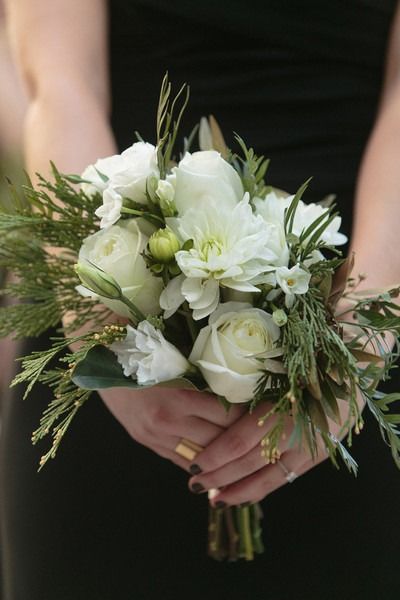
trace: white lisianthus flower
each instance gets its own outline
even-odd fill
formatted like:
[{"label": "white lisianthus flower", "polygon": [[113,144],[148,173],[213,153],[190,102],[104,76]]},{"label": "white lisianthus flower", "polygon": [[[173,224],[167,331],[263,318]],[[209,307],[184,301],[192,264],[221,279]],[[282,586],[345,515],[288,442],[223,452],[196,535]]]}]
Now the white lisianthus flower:
[{"label": "white lisianthus flower", "polygon": [[[283,227],[285,210],[289,207],[294,197],[294,195],[283,197],[274,191],[270,191],[263,199],[257,198],[254,202],[256,213],[262,215],[266,222],[270,223],[274,223],[278,226]],[[297,237],[325,212],[328,212],[327,208],[315,203],[311,203],[307,204],[300,200],[295,214],[292,231]],[[341,218],[337,215],[321,235],[318,241],[322,241],[329,245],[344,245],[347,241],[347,237],[338,231],[341,225]]]},{"label": "white lisianthus flower", "polygon": [[211,202],[201,210],[190,209],[181,218],[167,219],[168,226],[183,243],[192,239],[193,247],[189,250],[180,250],[175,256],[177,263],[185,277],[179,290],[174,283],[175,300],[171,300],[167,305],[163,302],[168,295],[167,290],[160,300],[162,308],[168,310],[182,298],[187,300],[193,312],[193,317],[196,321],[209,315],[218,306],[221,286],[244,292],[260,292],[253,282],[262,283],[275,282],[275,278],[271,271],[278,256],[268,247],[272,228],[266,225],[262,217],[254,215],[249,204],[249,197],[246,193],[244,199],[233,208]]},{"label": "white lisianthus flower", "polygon": [[121,157],[125,166],[124,168],[114,174],[110,179],[109,185],[116,189],[123,197],[128,198],[136,202],[144,204],[147,202],[146,193],[146,186],[148,178],[152,177],[158,179],[159,177],[159,172],[157,160],[157,148],[148,142],[137,142],[122,152]]},{"label": "white lisianthus flower", "polygon": [[141,321],[136,329],[127,324],[127,335],[123,341],[115,342],[109,346],[116,356],[123,369],[124,375],[133,378],[141,385],[149,385],[171,380],[183,376],[190,367],[189,363],[176,347],[166,340],[161,331],[157,329],[147,321]]},{"label": "white lisianthus flower", "polygon": [[254,308],[249,304],[243,303],[229,302],[219,306],[209,319],[209,324],[201,330],[194,344],[189,360],[200,369],[211,390],[215,393],[225,397],[230,403],[239,403],[249,401],[253,399],[255,388],[265,366],[262,359],[267,358],[275,348],[280,336],[280,329],[274,322],[271,315],[262,310]]},{"label": "white lisianthus flower", "polygon": [[308,291],[311,274],[304,270],[299,265],[295,265],[289,269],[286,267],[278,267],[276,270],[276,277],[277,283],[285,294],[285,304],[287,308],[291,308],[293,306],[296,294],[304,294]]},{"label": "white lisianthus flower", "polygon": [[244,192],[241,180],[237,172],[227,161],[223,159],[219,152],[211,150],[192,153],[187,152],[174,171],[175,179],[174,183],[175,191],[174,202],[179,215],[184,215],[190,208],[207,210],[210,201],[217,201],[220,207],[228,207],[232,209],[242,200]]},{"label": "white lisianthus flower", "polygon": [[137,142],[128,148],[119,155],[115,155],[99,160],[85,169],[81,176],[88,183],[82,183],[81,188],[88,196],[100,191],[103,195],[103,205],[96,210],[96,215],[101,218],[101,228],[107,227],[116,222],[117,204],[121,213],[123,199],[127,198],[139,203],[145,204],[147,200],[146,195],[146,186],[149,178],[159,179],[159,172],[157,160],[157,149],[151,144],[143,142]]},{"label": "white lisianthus flower", "polygon": [[108,157],[98,159],[94,165],[90,165],[85,169],[81,175],[81,178],[87,181],[81,183],[81,188],[83,192],[89,196],[91,196],[98,192],[101,193],[108,187],[110,178],[119,171],[125,167],[120,155],[113,155]]},{"label": "white lisianthus flower", "polygon": [[106,228],[116,223],[120,219],[123,200],[122,196],[114,189],[110,187],[105,189],[103,193],[103,203],[95,212],[96,216],[101,217],[100,228]]},{"label": "white lisianthus flower", "polygon": [[185,277],[182,273],[169,281],[168,285],[162,290],[159,301],[161,307],[164,311],[164,318],[167,319],[174,314],[179,307],[185,300],[185,298],[182,292],[182,287]]},{"label": "white lisianthus flower", "polygon": [[[162,288],[162,282],[160,278],[155,277],[147,267],[141,254],[145,248],[149,238],[142,233],[135,218],[101,230],[85,239],[79,253],[79,261],[84,264],[91,263],[113,277],[120,286],[123,294],[139,308],[144,314],[156,314],[160,313],[159,298]],[[130,317],[129,310],[122,302],[95,295],[82,286],[78,286],[78,290],[83,295],[97,297],[104,304],[120,316]]]}]

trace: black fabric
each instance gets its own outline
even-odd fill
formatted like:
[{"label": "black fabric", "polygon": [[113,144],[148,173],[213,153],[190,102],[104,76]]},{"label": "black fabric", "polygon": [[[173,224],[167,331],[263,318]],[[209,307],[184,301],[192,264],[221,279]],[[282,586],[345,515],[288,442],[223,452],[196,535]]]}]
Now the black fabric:
[{"label": "black fabric", "polygon": [[[206,557],[207,500],[187,492],[187,475],[130,439],[97,397],[82,408],[55,461],[37,475],[36,468],[44,447],[32,448],[29,437],[51,396],[41,387],[24,403],[18,388],[4,401],[1,471],[1,515],[5,600],[151,600],[155,599],[350,600],[397,599],[397,578],[400,478],[371,418],[352,448],[361,468],[357,480],[326,463],[264,500],[266,554],[251,564],[218,564]],[[362,150],[372,125],[377,104],[389,28],[395,3],[369,0],[297,1],[210,2],[145,0],[132,2],[114,0],[110,4],[110,48],[113,100],[112,122],[121,149],[131,143],[136,129],[149,141],[154,141],[154,118],[160,80],[167,67],[174,82],[189,81],[193,93],[183,128],[187,132],[203,114],[214,113],[231,142],[234,129],[257,149],[272,158],[268,182],[292,191],[310,175],[314,176],[308,196],[310,201],[335,192],[349,232],[355,179]],[[47,338],[26,345],[24,352],[47,345]]]}]

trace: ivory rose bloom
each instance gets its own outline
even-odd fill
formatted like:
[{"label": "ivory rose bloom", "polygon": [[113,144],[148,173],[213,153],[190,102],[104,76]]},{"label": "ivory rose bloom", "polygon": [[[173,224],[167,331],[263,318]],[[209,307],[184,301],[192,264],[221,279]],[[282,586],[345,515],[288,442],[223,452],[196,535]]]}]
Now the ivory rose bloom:
[{"label": "ivory rose bloom", "polygon": [[209,324],[201,330],[195,342],[189,359],[191,363],[199,368],[212,391],[224,397],[231,403],[239,403],[252,400],[257,383],[260,377],[263,366],[262,357],[267,358],[269,353],[274,350],[280,335],[280,329],[274,322],[271,315],[260,309],[253,308],[250,304],[233,302],[229,302],[219,306],[209,319]]},{"label": "ivory rose bloom", "polygon": [[[85,239],[79,253],[79,262],[90,262],[112,276],[121,287],[123,294],[130,300],[145,314],[156,314],[160,312],[159,299],[162,288],[162,283],[161,279],[154,277],[147,267],[141,254],[145,248],[149,238],[142,233],[136,220],[121,221],[118,225],[113,225],[90,236]],[[119,315],[129,317],[129,310],[122,302],[95,295],[79,285],[79,291],[84,294],[99,298],[101,302],[107,306]]]},{"label": "ivory rose bloom", "polygon": [[192,154],[188,152],[173,171],[174,177],[172,181],[175,188],[174,203],[179,215],[183,215],[188,209],[192,208],[200,210],[212,200],[222,206],[232,209],[242,200],[244,192],[241,180],[238,174],[230,164],[217,152],[213,150],[199,151]]},{"label": "ivory rose bloom", "polygon": [[127,335],[123,341],[113,343],[110,347],[117,357],[118,361],[122,366],[125,376],[131,376],[141,385],[153,384],[174,379],[183,375],[191,367],[185,357],[169,342],[165,339],[162,333],[147,321],[141,321],[136,329],[127,324]]}]

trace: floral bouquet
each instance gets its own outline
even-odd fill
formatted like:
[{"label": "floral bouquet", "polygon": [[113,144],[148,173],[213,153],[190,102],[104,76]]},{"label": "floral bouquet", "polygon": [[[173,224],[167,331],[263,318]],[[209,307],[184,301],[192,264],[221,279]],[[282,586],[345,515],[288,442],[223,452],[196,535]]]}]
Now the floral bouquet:
[{"label": "floral bouquet", "polygon": [[[38,189],[27,184],[23,200],[14,192],[14,213],[0,213],[0,262],[16,275],[2,292],[21,300],[0,311],[0,335],[35,336],[58,325],[67,313],[71,317],[49,349],[22,358],[22,370],[13,383],[28,382],[26,395],[38,381],[54,389],[54,397],[32,437],[34,444],[49,433],[53,445],[40,461],[41,468],[55,453],[76,412],[95,390],[119,386],[138,390],[157,385],[209,391],[228,409],[232,403],[246,403],[250,412],[262,403],[266,413],[253,426],[269,424],[259,450],[268,462],[278,462],[287,419],[292,421],[290,444],[308,448],[311,458],[324,451],[337,467],[340,458],[354,474],[358,467],[341,441],[345,436],[350,445],[353,427],[358,434],[363,425],[362,404],[367,404],[400,467],[399,416],[389,409],[400,395],[376,392],[377,383],[386,377],[398,353],[399,307],[393,300],[399,296],[399,285],[369,293],[356,291],[359,278],[350,278],[351,259],[344,259],[338,249],[347,239],[339,230],[341,221],[330,199],[308,205],[302,200],[308,181],[292,196],[265,183],[268,163],[237,137],[240,154],[229,152],[214,118],[204,119],[185,141],[182,154],[175,160],[174,149],[181,118],[189,96],[185,85],[172,102],[170,85],[166,77],[162,85],[157,117],[157,145],[139,140],[119,155],[99,159],[79,176],[61,175],[53,165],[54,182],[40,177]],[[210,508],[209,553],[216,559],[250,558],[262,550],[259,505]],[[176,450],[191,461],[200,449],[194,440],[182,440]],[[200,152],[189,152],[198,129]],[[289,482],[296,476],[280,463]],[[80,346],[74,352],[68,347],[78,341]],[[85,333],[71,335],[82,327]]]}]

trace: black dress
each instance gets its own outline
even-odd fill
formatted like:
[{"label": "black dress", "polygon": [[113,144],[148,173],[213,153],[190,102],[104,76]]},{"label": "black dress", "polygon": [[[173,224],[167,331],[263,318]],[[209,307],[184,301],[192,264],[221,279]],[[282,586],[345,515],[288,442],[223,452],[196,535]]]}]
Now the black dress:
[{"label": "black dress", "polygon": [[[151,600],[155,599],[244,600],[394,600],[397,596],[399,537],[400,477],[373,421],[369,419],[364,433],[354,441],[353,452],[361,466],[358,479],[325,463],[264,500],[266,553],[251,564],[219,564],[206,557],[207,499],[188,493],[186,474],[132,440],[96,397],[82,408],[55,461],[37,475],[36,468],[43,448],[32,448],[29,437],[50,397],[46,390],[39,389],[23,404],[18,391],[4,401],[1,476],[1,511],[4,600]],[[373,123],[381,83],[387,40],[395,2],[380,0],[305,0],[232,0],[225,2],[214,0],[116,0],[110,3],[110,47],[113,99],[113,126],[121,149],[132,142],[135,129],[148,141],[154,141],[154,117],[160,81],[167,68],[174,83],[190,82],[193,93],[182,130],[189,131],[202,114],[214,113],[231,143],[233,129],[272,161],[267,181],[293,192],[310,174],[314,176],[307,198],[312,201],[335,192],[349,233],[354,185],[362,151]],[[44,338],[25,347],[25,351],[47,345]]]}]

